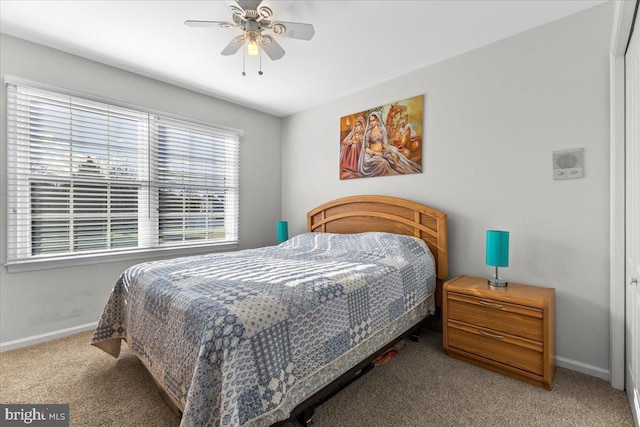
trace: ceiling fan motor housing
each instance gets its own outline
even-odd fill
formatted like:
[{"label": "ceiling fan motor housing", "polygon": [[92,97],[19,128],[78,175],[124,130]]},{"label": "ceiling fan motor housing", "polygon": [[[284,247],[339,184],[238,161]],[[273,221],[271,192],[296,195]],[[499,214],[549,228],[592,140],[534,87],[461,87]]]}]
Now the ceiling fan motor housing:
[{"label": "ceiling fan motor housing", "polygon": [[251,19],[246,22],[245,30],[245,34],[249,40],[259,38],[261,31],[261,25],[256,21]]}]

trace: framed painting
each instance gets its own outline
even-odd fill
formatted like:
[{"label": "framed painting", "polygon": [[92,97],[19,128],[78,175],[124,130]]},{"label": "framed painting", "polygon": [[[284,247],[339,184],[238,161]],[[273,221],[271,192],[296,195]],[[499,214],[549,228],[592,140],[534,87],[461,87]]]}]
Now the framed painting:
[{"label": "framed painting", "polygon": [[423,108],[424,96],[421,95],[345,116],[340,119],[340,179],[347,179],[394,175],[410,174],[422,172],[423,122]]}]

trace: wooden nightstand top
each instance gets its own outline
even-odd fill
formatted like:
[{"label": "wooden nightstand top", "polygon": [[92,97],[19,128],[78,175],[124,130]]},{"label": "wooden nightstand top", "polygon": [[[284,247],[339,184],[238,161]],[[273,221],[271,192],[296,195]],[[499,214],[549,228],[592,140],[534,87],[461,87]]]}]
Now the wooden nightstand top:
[{"label": "wooden nightstand top", "polygon": [[472,295],[481,298],[485,298],[535,307],[543,308],[548,307],[549,301],[555,297],[555,289],[553,288],[519,284],[511,282],[505,287],[492,287],[488,285],[487,278],[461,275],[445,283],[447,292],[455,292],[467,295]]}]

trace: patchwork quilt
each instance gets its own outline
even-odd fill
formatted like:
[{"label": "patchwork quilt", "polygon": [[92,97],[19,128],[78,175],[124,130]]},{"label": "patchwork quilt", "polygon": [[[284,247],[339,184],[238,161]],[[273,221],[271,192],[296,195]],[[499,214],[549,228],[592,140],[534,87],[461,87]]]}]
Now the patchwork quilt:
[{"label": "patchwork quilt", "polygon": [[218,253],[142,263],[125,270],[113,289],[92,339],[91,343],[118,358],[122,338],[169,395],[183,410],[181,426],[237,426],[266,425],[287,418],[290,410],[408,327],[427,313],[427,299],[435,291],[435,266],[432,254],[422,240],[407,236],[378,232],[355,234],[308,233],[299,235],[277,246],[225,253]]}]

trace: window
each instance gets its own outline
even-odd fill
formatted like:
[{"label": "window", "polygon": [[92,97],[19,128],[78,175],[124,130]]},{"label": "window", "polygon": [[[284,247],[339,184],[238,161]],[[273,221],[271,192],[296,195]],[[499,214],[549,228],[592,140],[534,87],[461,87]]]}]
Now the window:
[{"label": "window", "polygon": [[[157,172],[159,215],[158,237],[161,244],[181,242],[224,239],[229,228],[233,228],[225,213],[232,206],[237,206],[237,194],[226,191],[229,186],[237,189],[237,155],[229,152],[226,141],[217,139],[205,128],[170,119],[159,118],[152,123],[152,134],[157,142]],[[235,211],[231,218],[238,216]]]},{"label": "window", "polygon": [[238,217],[239,133],[213,127],[17,84],[7,83],[8,101],[8,265],[45,259],[108,254],[119,252],[227,243],[238,244]]}]

